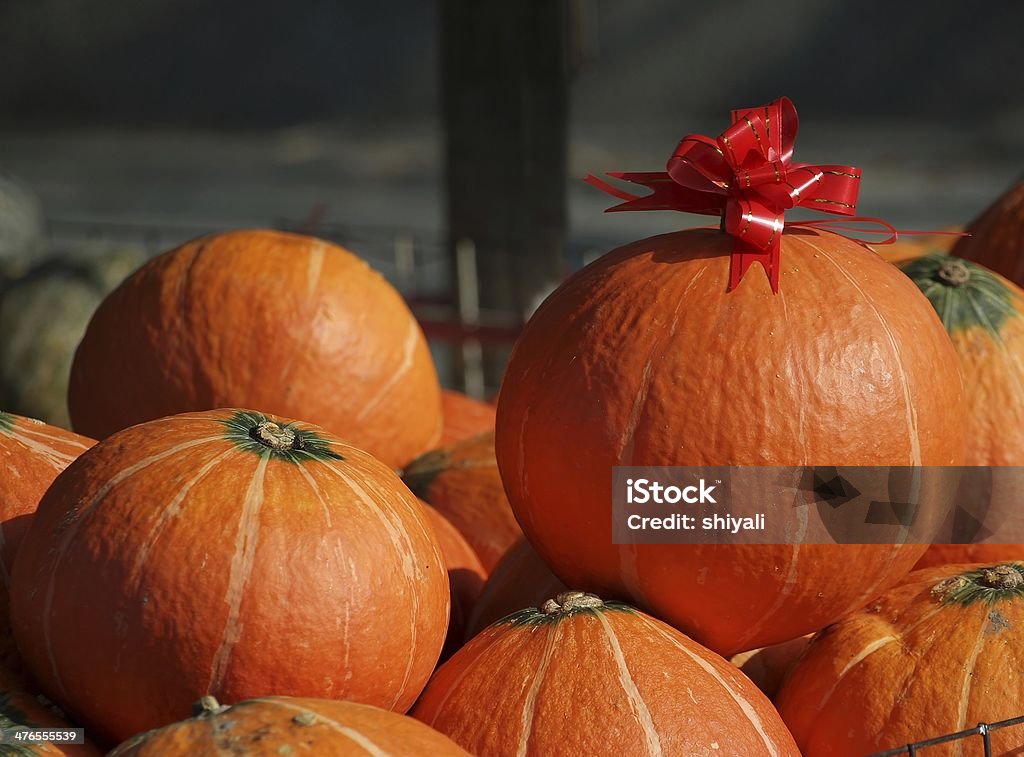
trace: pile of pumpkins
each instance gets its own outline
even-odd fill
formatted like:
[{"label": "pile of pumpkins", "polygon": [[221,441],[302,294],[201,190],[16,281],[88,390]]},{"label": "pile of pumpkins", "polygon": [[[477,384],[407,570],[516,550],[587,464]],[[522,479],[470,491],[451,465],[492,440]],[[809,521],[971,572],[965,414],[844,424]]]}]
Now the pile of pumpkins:
[{"label": "pile of pumpkins", "polygon": [[[134,755],[297,754],[492,755],[862,755],[1023,713],[1024,547],[1001,545],[615,545],[612,537],[611,468],[623,465],[1015,465],[1024,462],[1024,294],[1024,189],[1021,184],[960,236],[881,251],[818,229],[784,233],[779,294],[753,272],[727,294],[731,241],[716,230],[695,229],[642,240],[611,252],[571,277],[541,305],[514,348],[496,407],[441,389],[423,332],[399,294],[358,256],[318,239],[269,231],[238,231],[201,238],[146,262],[101,301],[75,352],[66,396],[72,430],[0,413],[0,556],[4,596],[0,597],[0,719],[27,726],[82,725],[90,742],[45,753]],[[993,755],[1024,745],[1024,733],[1008,729],[992,734]]]}]

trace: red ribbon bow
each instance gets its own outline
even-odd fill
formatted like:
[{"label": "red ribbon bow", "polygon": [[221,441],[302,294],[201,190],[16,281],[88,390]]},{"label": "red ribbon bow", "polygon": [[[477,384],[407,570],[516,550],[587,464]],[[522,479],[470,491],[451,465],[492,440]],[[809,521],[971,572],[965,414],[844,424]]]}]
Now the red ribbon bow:
[{"label": "red ribbon bow", "polygon": [[[799,117],[790,99],[783,97],[763,107],[732,111],[732,125],[715,139],[700,135],[688,135],[680,141],[664,172],[609,173],[614,177],[650,188],[653,193],[642,197],[627,193],[591,175],[586,181],[626,202],[608,209],[614,211],[674,210],[693,213],[723,216],[723,229],[736,239],[731,261],[729,290],[734,289],[750,266],[759,261],[768,275],[774,293],[778,291],[780,247],[785,210],[798,206],[846,216],[855,215],[861,171],[851,166],[801,164],[791,161]],[[825,225],[828,221],[791,223],[791,225]],[[893,231],[892,226],[874,219],[856,219],[878,223]]]}]

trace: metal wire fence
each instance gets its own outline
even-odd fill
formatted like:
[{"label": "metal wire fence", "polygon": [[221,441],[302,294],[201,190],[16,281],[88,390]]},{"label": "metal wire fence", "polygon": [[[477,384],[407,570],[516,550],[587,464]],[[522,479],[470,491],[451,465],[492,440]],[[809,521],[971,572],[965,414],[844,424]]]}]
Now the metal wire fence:
[{"label": "metal wire fence", "polygon": [[[900,747],[873,754],[869,757],[898,757],[904,755],[914,757],[921,754],[930,747],[961,741],[970,743],[977,744],[976,738],[980,738],[984,757],[993,757],[991,738],[992,732],[1007,728],[1024,724],[1024,715],[1016,717],[992,723],[981,723],[972,728],[949,734],[916,742]],[[1022,733],[1022,752],[1024,752],[1024,733]]]}]

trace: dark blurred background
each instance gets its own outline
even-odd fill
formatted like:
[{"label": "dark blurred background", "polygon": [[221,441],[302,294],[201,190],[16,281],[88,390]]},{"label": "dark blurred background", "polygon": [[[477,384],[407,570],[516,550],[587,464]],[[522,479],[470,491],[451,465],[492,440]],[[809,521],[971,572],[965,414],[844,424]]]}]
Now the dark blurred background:
[{"label": "dark blurred background", "polygon": [[[525,0],[520,3],[394,0],[384,3],[302,0],[292,2],[184,0],[5,0],[0,8],[0,173],[17,180],[0,185],[0,224],[23,223],[23,231],[0,231],[0,258],[38,225],[47,254],[135,245],[150,254],[207,231],[244,226],[279,226],[325,235],[367,257],[414,301],[425,322],[493,323],[499,340],[563,274],[623,241],[708,220],[669,213],[601,214],[612,201],[578,180],[588,172],[660,169],[682,134],[719,134],[734,107],[761,105],[785,93],[795,101],[802,120],[795,153],[800,161],[853,164],[864,169],[860,211],[911,229],[967,222],[1019,176],[1024,159],[1024,74],[1020,65],[1024,3],[908,3],[796,0],[690,3],[667,0]],[[448,383],[466,382],[460,331],[439,329],[437,343],[455,343],[455,354],[442,360]],[[473,392],[494,387],[497,367],[469,380]],[[480,290],[465,294],[470,278]]]}]

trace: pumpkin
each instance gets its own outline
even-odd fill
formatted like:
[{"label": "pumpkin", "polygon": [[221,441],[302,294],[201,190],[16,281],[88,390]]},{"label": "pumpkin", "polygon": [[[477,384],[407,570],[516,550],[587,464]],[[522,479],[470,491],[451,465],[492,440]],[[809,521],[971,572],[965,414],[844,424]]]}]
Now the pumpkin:
[{"label": "pumpkin", "polygon": [[486,579],[487,575],[476,554],[462,535],[444,516],[426,503],[421,503],[428,516],[438,541],[447,571],[451,595],[451,609],[445,645],[442,651],[441,660],[447,659],[462,643],[469,618]]},{"label": "pumpkin", "polygon": [[767,699],[735,667],[663,623],[624,604],[602,601],[592,594],[566,592],[536,608],[528,608],[493,625],[473,639],[436,672],[412,714],[476,755],[619,755],[652,754],[709,755],[799,755],[792,738]]},{"label": "pumpkin", "polygon": [[345,698],[404,712],[420,693],[440,653],[446,629],[450,593],[436,536],[421,506],[388,466],[315,426],[242,410],[218,410],[175,416],[138,425],[106,438],[75,461],[46,492],[15,561],[11,587],[11,608],[15,637],[28,669],[48,695],[71,715],[113,742],[172,721],[200,692],[233,701],[273,691],[283,695]]},{"label": "pumpkin", "polygon": [[775,697],[785,677],[807,647],[813,635],[805,635],[791,640],[767,647],[738,654],[731,658],[730,662],[739,668],[770,699]]},{"label": "pumpkin", "polygon": [[461,440],[418,457],[403,470],[403,480],[416,495],[440,511],[467,539],[486,570],[490,571],[508,548],[522,534],[508,501],[494,455],[494,435],[491,431]]},{"label": "pumpkin", "polygon": [[146,259],[144,253],[137,249],[112,249],[85,247],[72,254],[46,257],[22,276],[0,287],[0,406],[12,412],[32,417],[63,428],[71,428],[67,407],[68,383],[74,352],[84,333],[89,320],[104,296]]},{"label": "pumpkin", "polygon": [[[828,232],[788,229],[781,239],[780,292],[775,294],[759,268],[727,292],[733,238],[713,230],[699,229],[658,236],[625,246],[593,262],[565,282],[531,318],[516,345],[502,385],[497,414],[496,453],[502,480],[519,524],[544,561],[567,584],[630,600],[724,656],[784,641],[817,630],[869,601],[904,576],[924,551],[924,544],[612,544],[612,469],[616,466],[738,465],[951,466],[962,461],[964,404],[959,374],[934,367],[956,365],[953,348],[929,302],[902,273],[859,244]],[[804,509],[781,504],[773,518],[798,534]],[[919,511],[938,512],[926,498]]]},{"label": "pumpkin", "polygon": [[[72,728],[73,724],[69,723],[57,709],[47,703],[45,699],[29,692],[23,680],[13,672],[0,668],[0,729],[6,731],[20,727],[35,729]],[[10,744],[0,747],[1,754],[50,756],[65,755],[71,757],[98,757],[102,752],[87,739],[85,744],[64,744],[54,741],[16,747]]]},{"label": "pumpkin", "polygon": [[877,254],[889,263],[899,265],[933,253],[947,253],[960,237],[956,236],[964,230],[962,226],[954,226],[947,229],[941,234],[909,235],[892,244],[882,245],[869,245]]},{"label": "pumpkin", "polygon": [[1019,286],[1024,287],[1024,180],[1020,180],[966,227],[969,235],[958,240],[952,249],[952,255],[976,262],[998,273]]},{"label": "pumpkin", "polygon": [[270,696],[246,700],[232,706],[220,705],[214,697],[206,696],[193,706],[193,717],[133,737],[109,753],[108,757],[219,757],[225,754],[276,757],[305,754],[341,757],[369,755],[467,757],[467,753],[444,736],[411,718],[378,708],[346,701]]},{"label": "pumpkin", "polygon": [[[902,269],[929,300],[943,322],[957,353],[959,366],[964,382],[967,408],[965,466],[1024,466],[1024,290],[980,265],[949,255],[933,253],[903,264]],[[970,478],[967,485],[961,487],[961,500],[975,494],[990,498],[984,509],[986,526],[1002,530],[1004,542],[1007,535],[1024,533],[1024,517],[1019,508],[1019,491],[1024,482],[1014,471],[997,471],[993,483],[999,488],[990,493],[987,485],[974,483],[981,471],[966,471]],[[932,547],[917,567],[943,562],[956,563],[1024,559],[1024,545],[981,544],[977,545],[944,545]]]},{"label": "pumpkin", "polygon": [[539,606],[548,598],[567,590],[566,586],[554,575],[525,538],[519,538],[505,553],[490,573],[476,602],[467,630],[466,639],[470,639],[492,623],[525,607]]},{"label": "pumpkin", "polygon": [[[992,565],[946,566],[915,572],[868,606],[823,631],[812,642],[778,694],[777,706],[806,757],[863,755],[1021,715],[1024,689],[1016,651],[1024,642],[1024,563]],[[991,733],[993,755],[1020,754],[1020,731],[1012,728]],[[928,751],[936,755],[960,754],[964,746],[952,744]]]},{"label": "pumpkin", "polygon": [[0,488],[0,578],[0,664],[18,671],[20,663],[11,632],[9,614],[9,588],[11,571],[25,533],[42,497],[57,475],[82,453],[95,443],[91,440],[37,420],[0,411],[0,467],[3,471],[3,484]]},{"label": "pumpkin", "polygon": [[247,407],[315,422],[395,468],[434,446],[441,433],[440,387],[424,335],[399,293],[361,259],[332,244],[300,235],[261,230],[231,232],[197,239],[148,262],[106,298],[93,316],[74,358],[69,389],[69,409],[75,429],[99,439],[137,423],[181,412],[229,407]]},{"label": "pumpkin", "polygon": [[458,441],[484,432],[493,431],[495,423],[495,406],[475,399],[461,393],[443,388],[441,394],[443,425],[442,434],[438,446],[443,447]]}]

